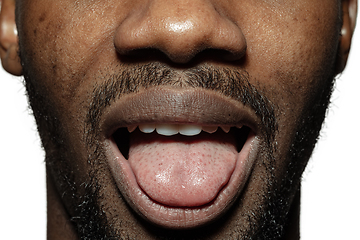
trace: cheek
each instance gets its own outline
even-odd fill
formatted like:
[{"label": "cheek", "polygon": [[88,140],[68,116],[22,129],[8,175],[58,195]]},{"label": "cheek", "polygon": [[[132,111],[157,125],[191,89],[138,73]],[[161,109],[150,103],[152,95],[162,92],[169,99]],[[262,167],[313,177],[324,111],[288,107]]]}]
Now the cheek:
[{"label": "cheek", "polygon": [[[78,98],[81,86],[86,85],[90,85],[93,77],[101,64],[106,65],[102,60],[102,56],[107,56],[108,59],[116,58],[116,54],[114,50],[111,31],[114,31],[116,24],[108,19],[116,19],[111,17],[117,14],[115,9],[110,10],[105,7],[101,9],[89,6],[75,6],[77,1],[55,1],[33,2],[27,1],[22,7],[27,9],[27,11],[22,12],[19,18],[20,24],[19,35],[21,51],[27,54],[22,56],[22,59],[26,66],[31,79],[35,79],[35,84],[37,89],[45,93],[58,105],[62,104],[66,107]],[[26,42],[21,40],[26,38]],[[103,16],[106,11],[106,17]]]},{"label": "cheek", "polygon": [[279,125],[279,129],[276,140],[278,158],[279,170],[287,164],[286,155],[295,138],[300,125],[304,122],[309,111],[319,99],[325,85],[329,85],[329,79],[334,78],[334,69],[337,53],[339,27],[336,16],[338,14],[329,9],[322,13],[308,12],[304,15],[301,11],[287,15],[282,11],[268,17],[264,13],[263,18],[256,17],[252,19],[254,28],[245,29],[248,46],[246,68],[258,88],[267,95],[271,102],[275,104],[277,109],[276,113]]},{"label": "cheek", "polygon": [[320,90],[324,84],[328,84],[328,79],[333,77],[340,31],[337,16],[336,8],[332,8],[326,9],[322,12],[303,10],[300,7],[299,10],[286,14],[282,11],[273,12],[269,17],[263,14],[263,18],[256,17],[253,19],[259,19],[257,24],[253,24],[257,28],[246,29],[248,44],[248,51],[246,67],[259,86],[263,86],[265,92],[272,96],[274,103],[278,104],[283,113],[288,112],[295,115],[294,118],[297,118],[296,114],[300,114],[304,108],[309,104]]}]

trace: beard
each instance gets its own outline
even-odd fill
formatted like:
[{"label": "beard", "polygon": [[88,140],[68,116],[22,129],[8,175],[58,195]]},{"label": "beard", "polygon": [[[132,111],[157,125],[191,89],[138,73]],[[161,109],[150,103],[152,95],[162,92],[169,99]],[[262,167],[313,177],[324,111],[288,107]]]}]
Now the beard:
[{"label": "beard", "polygon": [[[36,78],[23,63],[24,75],[29,101],[37,123],[39,132],[46,155],[47,174],[53,178],[59,192],[67,208],[71,207],[71,219],[81,239],[137,239],[142,238],[127,231],[127,225],[121,219],[117,210],[110,205],[106,203],[107,196],[103,189],[108,182],[114,182],[110,175],[104,149],[99,138],[99,120],[103,113],[113,102],[127,94],[134,93],[142,89],[160,86],[172,86],[182,88],[200,88],[215,91],[242,103],[252,109],[261,120],[261,130],[264,140],[260,147],[260,161],[254,164],[260,165],[263,170],[262,178],[264,183],[261,190],[255,194],[257,201],[253,208],[247,209],[242,200],[244,195],[249,192],[248,183],[231,208],[219,219],[205,226],[190,230],[172,230],[160,228],[142,219],[127,205],[130,212],[135,215],[141,225],[146,229],[146,233],[155,239],[207,239],[216,234],[216,230],[227,224],[227,219],[231,217],[242,208],[248,210],[242,212],[242,218],[247,220],[246,225],[239,221],[236,226],[225,238],[230,239],[279,239],[283,236],[286,225],[289,210],[295,193],[299,191],[301,175],[311,154],[317,140],[324,119],[334,83],[334,75],[324,80],[325,84],[318,88],[314,98],[302,111],[289,149],[286,155],[286,169],[280,177],[275,168],[277,147],[275,143],[276,135],[279,130],[277,117],[281,110],[268,99],[265,92],[250,83],[250,77],[247,72],[209,66],[197,67],[184,71],[180,79],[177,72],[162,64],[153,63],[127,69],[112,75],[104,76],[102,83],[94,88],[84,124],[84,140],[86,144],[88,158],[81,161],[87,161],[90,168],[88,179],[81,184],[76,183],[74,172],[68,161],[75,161],[71,145],[66,138],[66,127],[61,123],[58,111],[49,103],[48,97],[37,90],[34,83]],[[120,191],[117,189],[118,197],[125,201]],[[110,218],[108,212],[115,212]]]}]

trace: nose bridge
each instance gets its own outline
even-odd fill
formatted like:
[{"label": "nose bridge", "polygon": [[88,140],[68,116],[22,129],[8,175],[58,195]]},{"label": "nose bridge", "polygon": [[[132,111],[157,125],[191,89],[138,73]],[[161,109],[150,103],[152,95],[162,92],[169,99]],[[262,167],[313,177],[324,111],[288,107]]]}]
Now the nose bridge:
[{"label": "nose bridge", "polygon": [[206,0],[179,0],[175,1],[163,0],[150,0],[136,11],[135,11],[122,22],[117,31],[115,38],[115,45],[118,51],[122,54],[126,54],[133,50],[152,48],[156,48],[166,54],[172,61],[182,63],[187,62],[193,58],[196,54],[206,49],[218,49],[227,51],[232,55],[238,57],[243,54],[246,44],[245,40],[240,28],[233,22],[224,15],[221,15],[210,1]]}]

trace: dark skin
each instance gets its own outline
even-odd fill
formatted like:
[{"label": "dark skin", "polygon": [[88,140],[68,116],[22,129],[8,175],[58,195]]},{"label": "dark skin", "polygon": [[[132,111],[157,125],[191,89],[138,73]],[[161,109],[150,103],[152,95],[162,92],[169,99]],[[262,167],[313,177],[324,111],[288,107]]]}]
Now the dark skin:
[{"label": "dark skin", "polygon": [[[3,67],[14,75],[24,75],[29,98],[46,154],[48,207],[48,239],[130,238],[137,239],[299,239],[299,234],[300,178],[315,145],[331,92],[334,77],[344,69],[349,51],[356,18],[356,0],[331,1],[173,1],[46,1],[21,1],[3,0],[1,11],[1,56]],[[230,132],[202,133],[193,137],[177,136],[167,137],[135,131],[128,135],[126,128],[146,124],[195,125],[205,127],[223,126],[234,127]],[[222,186],[216,190],[209,190],[215,182]],[[221,180],[213,180],[214,176],[228,176]],[[181,187],[197,193],[192,195]],[[173,153],[179,154],[163,161]],[[179,178],[171,178],[180,172]],[[234,130],[241,125],[242,131]]]}]

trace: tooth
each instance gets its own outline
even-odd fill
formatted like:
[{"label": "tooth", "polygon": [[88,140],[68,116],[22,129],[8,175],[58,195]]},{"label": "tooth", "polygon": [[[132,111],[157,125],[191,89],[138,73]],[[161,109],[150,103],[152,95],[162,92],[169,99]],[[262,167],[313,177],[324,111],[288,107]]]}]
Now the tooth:
[{"label": "tooth", "polygon": [[243,127],[243,125],[237,125],[236,128],[240,128],[239,129]]},{"label": "tooth", "polygon": [[179,125],[179,133],[183,135],[189,136],[193,136],[198,134],[200,133],[202,129],[201,126],[195,125],[189,125],[183,124],[185,125]]},{"label": "tooth", "polygon": [[208,133],[213,133],[217,131],[218,127],[219,126],[204,126],[203,125],[202,130]]},{"label": "tooth", "polygon": [[177,134],[179,132],[179,128],[178,125],[172,124],[157,124],[156,126],[156,130],[158,134],[167,136],[171,136]]},{"label": "tooth", "polygon": [[139,125],[140,132],[141,131],[145,133],[152,133],[155,129],[155,124],[141,124],[143,125]]},{"label": "tooth", "polygon": [[128,126],[127,128],[130,133],[131,133],[138,127],[135,125],[131,125],[133,126]]},{"label": "tooth", "polygon": [[226,133],[228,133],[230,130],[230,126],[221,126],[221,129]]}]

